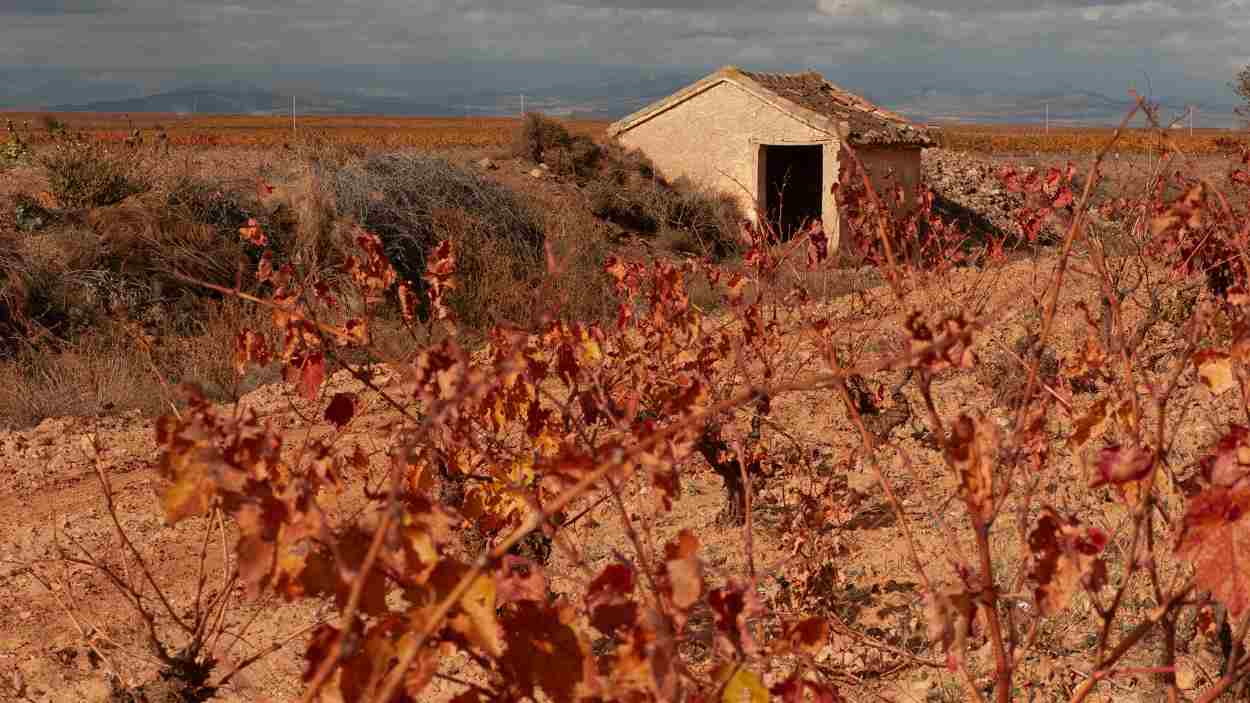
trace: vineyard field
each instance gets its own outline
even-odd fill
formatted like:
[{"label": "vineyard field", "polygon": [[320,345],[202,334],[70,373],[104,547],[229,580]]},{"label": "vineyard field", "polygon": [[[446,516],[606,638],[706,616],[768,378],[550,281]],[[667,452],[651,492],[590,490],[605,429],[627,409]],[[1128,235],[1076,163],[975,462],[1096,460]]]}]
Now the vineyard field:
[{"label": "vineyard field", "polygon": [[[146,138],[155,138],[163,132],[172,146],[224,147],[231,146],[281,147],[295,140],[316,135],[338,143],[381,148],[417,148],[421,149],[486,148],[508,145],[519,123],[519,118],[482,117],[447,118],[437,117],[335,116],[297,117],[293,131],[289,116],[207,115],[191,116],[167,113],[124,114],[116,113],[5,113],[4,118],[11,121],[28,142],[38,144],[48,139],[46,120],[53,117],[72,131],[85,133],[105,142],[122,142],[138,130]],[[569,121],[568,128],[575,134],[600,135],[608,123],[595,121]]]},{"label": "vineyard field", "polygon": [[[1038,125],[1001,125],[939,124],[938,129],[938,142],[940,146],[954,150],[996,154],[1056,154],[1091,155],[1110,140],[1116,129],[1109,127],[1051,127],[1049,131]],[[1250,131],[1237,131],[1218,129],[1181,129],[1167,130],[1161,135],[1158,129],[1128,128],[1116,144],[1116,152],[1138,154],[1161,153],[1167,150],[1165,139],[1190,155],[1212,155],[1238,152],[1242,146],[1250,145]]]},{"label": "vineyard field", "polygon": [[[122,142],[136,130],[150,138],[165,132],[171,146],[240,146],[279,147],[314,134],[338,143],[380,148],[419,148],[426,149],[487,148],[507,145],[518,125],[519,117],[297,116],[294,130],[288,116],[224,115],[187,115],[168,113],[50,113],[14,112],[4,113],[31,144],[47,140],[46,120],[53,117],[72,131],[81,131],[107,142]],[[952,150],[999,154],[1092,154],[1112,136],[1113,127],[1053,127],[1048,131],[1037,125],[967,124],[936,124],[939,145]],[[1161,136],[1159,131],[1139,127],[1127,130],[1118,143],[1117,150],[1123,153],[1159,153],[1166,149],[1163,139],[1170,140],[1187,154],[1210,155],[1237,152],[1241,145],[1250,145],[1250,132],[1215,129],[1174,129]],[[572,133],[600,138],[608,125],[607,121],[574,120],[565,122]]]}]

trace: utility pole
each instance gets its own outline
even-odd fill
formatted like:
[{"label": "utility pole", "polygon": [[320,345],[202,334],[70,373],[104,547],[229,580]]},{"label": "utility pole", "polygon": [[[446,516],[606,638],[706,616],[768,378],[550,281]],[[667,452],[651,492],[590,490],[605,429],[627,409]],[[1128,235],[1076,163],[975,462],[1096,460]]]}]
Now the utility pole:
[{"label": "utility pole", "polygon": [[1195,107],[1194,105],[1190,105],[1188,111],[1189,131],[1189,135],[1192,139],[1193,135],[1193,127]]},{"label": "utility pole", "polygon": [[295,97],[293,94],[291,101],[291,109],[292,131],[292,137],[294,138],[296,135],[296,128],[295,105]]},{"label": "utility pole", "polygon": [[520,97],[521,103],[521,116],[524,117],[525,113],[525,95],[521,93]]},{"label": "utility pole", "polygon": [[1045,105],[1045,132],[1048,137],[1049,134],[1049,105],[1047,102]]}]

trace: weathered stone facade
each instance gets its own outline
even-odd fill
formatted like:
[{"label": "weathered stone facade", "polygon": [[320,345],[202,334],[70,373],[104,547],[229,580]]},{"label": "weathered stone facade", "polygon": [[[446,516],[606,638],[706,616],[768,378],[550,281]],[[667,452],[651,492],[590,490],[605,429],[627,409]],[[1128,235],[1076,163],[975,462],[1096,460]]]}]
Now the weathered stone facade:
[{"label": "weathered stone facade", "polygon": [[[752,221],[766,210],[768,146],[813,145],[821,148],[821,192],[820,215],[831,238],[836,242],[840,225],[832,188],[837,179],[844,136],[876,179],[891,168],[909,193],[920,180],[920,149],[929,143],[927,134],[897,116],[882,110],[869,111],[870,103],[838,91],[814,74],[798,74],[794,77],[751,74],[728,67],[612,125],[608,132],[625,146],[641,149],[666,178],[686,177],[705,186],[736,195]],[[826,89],[818,106],[828,105],[831,97],[848,104],[844,118],[820,114],[764,86],[770,84],[797,85],[813,92]]]}]

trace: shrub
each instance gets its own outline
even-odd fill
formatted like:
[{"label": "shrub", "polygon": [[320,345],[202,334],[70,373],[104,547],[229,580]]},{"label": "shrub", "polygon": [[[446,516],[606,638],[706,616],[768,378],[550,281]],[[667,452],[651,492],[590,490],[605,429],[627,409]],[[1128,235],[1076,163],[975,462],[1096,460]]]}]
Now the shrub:
[{"label": "shrub", "polygon": [[57,138],[49,153],[42,156],[39,161],[49,182],[49,190],[62,207],[73,209],[105,206],[117,203],[132,195],[147,191],[151,185],[140,172],[138,163],[130,156],[113,152],[104,144],[79,137],[62,136]]},{"label": "shrub", "polygon": [[328,178],[341,214],[351,217],[381,238],[387,256],[398,274],[423,294],[426,255],[440,238],[449,238],[456,244],[465,281],[450,300],[463,320],[473,325],[487,321],[495,314],[516,321],[529,305],[501,306],[497,297],[530,285],[526,282],[542,270],[544,233],[540,217],[505,188],[439,159],[418,155],[392,153],[379,155],[332,173]]},{"label": "shrub", "polygon": [[537,162],[546,163],[555,174],[583,181],[597,174],[604,150],[591,138],[583,135],[571,135],[561,123],[538,113],[527,113],[514,142],[513,154]]},{"label": "shrub", "polygon": [[647,234],[664,231],[662,242],[676,250],[721,259],[732,255],[738,248],[738,228],[743,216],[736,200],[728,194],[717,193],[695,185],[686,179],[679,179],[670,185],[658,180],[633,177],[620,178],[620,171],[607,171],[606,176],[591,183],[587,191],[591,210],[597,216],[626,228]]},{"label": "shrub", "polygon": [[[228,264],[233,253],[242,252],[247,262],[244,282],[250,285],[251,275],[259,261],[261,248],[241,239],[238,231],[251,220],[257,221],[271,245],[274,267],[298,258],[306,243],[311,248],[318,248],[301,240],[298,231],[300,220],[286,201],[270,206],[261,203],[251,183],[222,181],[184,175],[174,180],[167,190],[160,218],[169,225],[176,223],[206,227],[214,236],[210,248],[215,249],[212,257]],[[318,251],[305,255],[319,261],[325,260],[328,243],[320,242]],[[199,252],[183,252],[183,258],[198,258]],[[179,264],[177,255],[165,259],[167,264]],[[224,282],[215,274],[213,282]]]},{"label": "shrub", "polygon": [[656,232],[663,217],[657,188],[647,188],[632,184],[624,185],[605,179],[601,179],[589,184],[587,191],[590,209],[595,216],[626,228],[649,234]]},{"label": "shrub", "polygon": [[164,199],[148,198],[142,201],[92,211],[86,220],[98,238],[97,264],[100,268],[120,275],[140,286],[144,293],[135,301],[136,307],[129,312],[133,315],[150,314],[162,316],[172,313],[169,306],[179,299],[188,298],[180,306],[184,323],[190,323],[195,313],[191,300],[220,297],[215,293],[185,281],[181,277],[223,286],[233,286],[241,274],[244,287],[252,285],[258,249],[240,237],[237,229],[227,230],[217,224],[196,220],[196,213],[172,207]]},{"label": "shrub", "polygon": [[540,113],[530,112],[524,116],[513,147],[513,155],[541,163],[547,150],[557,147],[567,147],[573,138],[562,124]]},{"label": "shrub", "polygon": [[[122,204],[94,209],[83,218],[52,217],[40,230],[12,240],[0,261],[0,331],[7,341],[31,336],[43,342],[72,340],[112,316],[160,322],[172,332],[185,333],[194,330],[207,302],[221,295],[180,279],[179,275],[222,286],[234,286],[237,278],[247,288],[252,287],[260,249],[239,236],[238,228],[255,216],[284,259],[292,246],[293,236],[284,210],[269,211],[243,189],[203,179],[178,178],[163,197],[152,194]],[[17,197],[17,207],[30,207],[29,198]]]},{"label": "shrub", "polygon": [[67,130],[67,125],[62,121],[53,115],[49,114],[40,115],[39,122],[44,129],[50,133],[61,133]]},{"label": "shrub", "polygon": [[8,135],[4,142],[0,142],[0,172],[10,169],[28,160],[31,153],[10,119],[6,124]]},{"label": "shrub", "polygon": [[615,140],[611,140],[603,148],[603,160],[605,175],[608,179],[619,184],[624,184],[631,176],[636,175],[643,179],[656,179],[657,173],[650,159],[639,149],[625,147]]},{"label": "shrub", "polygon": [[103,261],[97,239],[91,231],[76,225],[23,236],[0,259],[0,339],[4,340],[0,354],[10,353],[24,340],[40,343],[71,338],[96,324],[109,308],[120,304],[134,290],[124,278],[108,270]]},{"label": "shrub", "polygon": [[230,400],[264,382],[277,380],[270,369],[256,369],[241,378],[236,376],[233,361],[234,341],[242,326],[256,326],[258,312],[231,300],[198,307],[194,329],[174,331],[172,321],[154,320],[140,327],[123,321],[99,320],[73,339],[55,344],[17,344],[0,357],[0,427],[27,427],[53,417],[88,416],[136,411],[149,416],[168,411],[178,385],[190,382],[203,390],[207,397],[216,401]]}]

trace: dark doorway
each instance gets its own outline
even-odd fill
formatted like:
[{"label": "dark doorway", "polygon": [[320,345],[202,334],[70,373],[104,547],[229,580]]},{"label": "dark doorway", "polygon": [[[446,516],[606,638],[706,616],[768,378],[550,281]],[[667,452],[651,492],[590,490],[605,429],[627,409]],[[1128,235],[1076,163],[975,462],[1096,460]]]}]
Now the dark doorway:
[{"label": "dark doorway", "polygon": [[781,237],[786,239],[809,222],[822,216],[823,184],[822,161],[823,149],[821,145],[782,146],[763,145],[761,155],[765,191],[764,204],[769,221],[777,227]]}]

